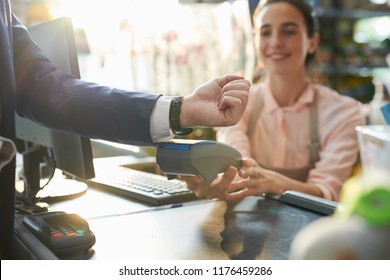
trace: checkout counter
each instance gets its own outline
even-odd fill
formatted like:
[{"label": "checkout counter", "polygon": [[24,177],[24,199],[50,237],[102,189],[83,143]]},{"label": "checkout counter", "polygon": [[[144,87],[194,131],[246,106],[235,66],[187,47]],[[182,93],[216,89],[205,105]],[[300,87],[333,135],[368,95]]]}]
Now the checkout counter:
[{"label": "checkout counter", "polygon": [[[256,259],[277,260],[288,259],[290,246],[293,239],[300,230],[311,222],[325,215],[320,214],[266,197],[249,197],[239,202],[233,203],[216,200],[199,200],[183,203],[181,207],[159,206],[152,206],[95,188],[90,187],[84,195],[70,200],[52,203],[49,210],[59,210],[78,214],[87,220],[92,231],[96,237],[96,243],[87,253],[68,257],[72,259],[117,260],[125,259],[144,260],[252,260]],[[20,223],[22,216],[18,216],[15,228],[15,244],[18,249],[14,258],[23,259],[56,259],[58,258]]]}]

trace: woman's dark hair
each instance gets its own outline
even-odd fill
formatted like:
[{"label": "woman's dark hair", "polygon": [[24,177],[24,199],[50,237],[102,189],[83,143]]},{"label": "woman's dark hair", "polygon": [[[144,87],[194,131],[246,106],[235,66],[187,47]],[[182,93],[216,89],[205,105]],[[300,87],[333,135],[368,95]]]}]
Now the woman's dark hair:
[{"label": "woman's dark hair", "polygon": [[[264,7],[274,3],[282,3],[280,2],[288,3],[295,7],[296,9],[300,11],[303,16],[305,23],[307,27],[307,34],[309,38],[312,38],[314,34],[318,32],[318,24],[317,19],[310,5],[303,0],[261,0],[255,10],[253,16],[253,22],[255,25],[256,18],[260,12]],[[305,65],[308,66],[315,58],[315,52],[307,55],[305,61]]]}]

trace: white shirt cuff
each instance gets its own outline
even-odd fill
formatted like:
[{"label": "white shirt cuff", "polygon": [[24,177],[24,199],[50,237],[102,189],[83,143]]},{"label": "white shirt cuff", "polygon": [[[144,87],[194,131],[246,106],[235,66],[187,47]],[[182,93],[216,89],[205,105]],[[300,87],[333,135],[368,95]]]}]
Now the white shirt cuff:
[{"label": "white shirt cuff", "polygon": [[170,104],[173,96],[161,96],[157,101],[151,115],[150,122],[150,132],[153,142],[156,143],[170,140],[175,136],[170,129],[169,120],[169,114]]}]

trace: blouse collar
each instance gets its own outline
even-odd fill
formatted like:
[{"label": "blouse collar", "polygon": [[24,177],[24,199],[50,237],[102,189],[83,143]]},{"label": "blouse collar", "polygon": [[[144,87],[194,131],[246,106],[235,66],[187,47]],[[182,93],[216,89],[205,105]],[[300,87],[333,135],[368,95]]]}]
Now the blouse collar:
[{"label": "blouse collar", "polygon": [[270,86],[268,81],[264,81],[263,83],[264,83],[262,88],[264,104],[266,104],[266,106],[264,106],[264,111],[270,113],[271,113],[277,110],[296,111],[312,103],[314,98],[314,94],[313,85],[311,84],[308,85],[299,97],[297,101],[293,104],[289,106],[284,107],[280,107],[278,103],[276,101],[271,91]]}]

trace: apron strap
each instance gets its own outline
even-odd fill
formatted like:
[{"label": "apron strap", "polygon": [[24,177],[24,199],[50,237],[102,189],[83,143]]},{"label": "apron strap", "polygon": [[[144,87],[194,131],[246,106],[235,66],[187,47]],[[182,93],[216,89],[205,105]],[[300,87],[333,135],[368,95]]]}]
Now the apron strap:
[{"label": "apron strap", "polygon": [[255,104],[254,104],[251,116],[249,121],[247,134],[249,139],[251,139],[252,136],[256,126],[260,113],[262,110],[264,105],[263,98],[263,97],[260,91],[256,92],[255,100]]},{"label": "apron strap", "polygon": [[319,155],[320,147],[320,141],[318,125],[318,104],[317,106],[318,100],[318,94],[317,90],[313,85],[314,92],[313,101],[311,106],[310,107],[310,134],[311,140],[309,148],[309,161],[311,166],[314,167],[315,163],[320,159]]}]

